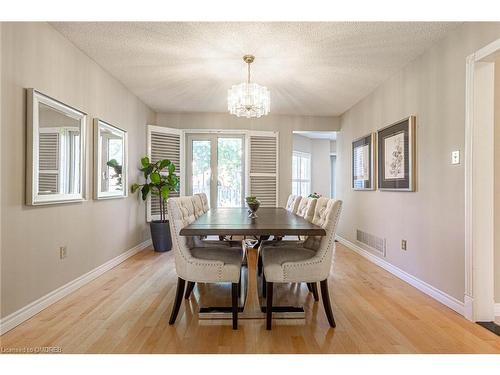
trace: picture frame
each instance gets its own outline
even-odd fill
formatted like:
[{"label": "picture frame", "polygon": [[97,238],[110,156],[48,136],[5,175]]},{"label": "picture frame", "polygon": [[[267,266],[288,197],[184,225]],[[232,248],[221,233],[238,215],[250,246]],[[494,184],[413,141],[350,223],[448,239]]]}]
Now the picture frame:
[{"label": "picture frame", "polygon": [[375,170],[375,139],[376,137],[374,132],[356,139],[352,142],[351,166],[352,178],[352,189],[361,191],[366,190],[375,190],[375,180],[374,176]]},{"label": "picture frame", "polygon": [[128,197],[128,142],[127,131],[110,124],[100,119],[94,118],[94,199],[99,200],[105,199],[124,198]]},{"label": "picture frame", "polygon": [[378,186],[379,190],[398,191],[406,191],[411,192],[415,191],[415,135],[416,117],[412,115],[377,131]]}]

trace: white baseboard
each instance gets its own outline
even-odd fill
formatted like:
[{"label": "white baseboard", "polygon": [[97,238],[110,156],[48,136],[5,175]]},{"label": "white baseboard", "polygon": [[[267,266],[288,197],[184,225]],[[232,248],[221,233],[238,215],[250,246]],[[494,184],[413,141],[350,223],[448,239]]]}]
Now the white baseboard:
[{"label": "white baseboard", "polygon": [[463,312],[464,317],[470,321],[474,321],[473,316],[473,298],[470,296],[466,294],[464,294],[464,314]]},{"label": "white baseboard", "polygon": [[101,265],[81,276],[60,287],[44,296],[0,320],[0,336],[13,328],[32,317],[49,306],[78,289],[124,261],[134,255],[151,245],[151,240],[147,240],[130,249],[125,252]]},{"label": "white baseboard", "polygon": [[339,242],[357,253],[373,263],[377,265],[416,288],[455,311],[464,316],[464,303],[427,283],[410,274],[391,264],[385,260],[378,257],[352,242],[337,235],[336,237]]},{"label": "white baseboard", "polygon": [[500,317],[500,303],[495,303],[494,309],[495,317]]}]

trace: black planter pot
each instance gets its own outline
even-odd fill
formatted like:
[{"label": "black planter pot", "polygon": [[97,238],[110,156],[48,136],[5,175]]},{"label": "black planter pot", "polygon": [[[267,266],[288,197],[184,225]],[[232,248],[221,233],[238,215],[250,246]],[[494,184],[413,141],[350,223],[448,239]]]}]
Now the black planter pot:
[{"label": "black planter pot", "polygon": [[172,247],[172,242],[170,230],[169,226],[169,222],[166,220],[155,220],[150,222],[150,226],[151,234],[154,250],[158,252],[163,252],[170,251]]}]

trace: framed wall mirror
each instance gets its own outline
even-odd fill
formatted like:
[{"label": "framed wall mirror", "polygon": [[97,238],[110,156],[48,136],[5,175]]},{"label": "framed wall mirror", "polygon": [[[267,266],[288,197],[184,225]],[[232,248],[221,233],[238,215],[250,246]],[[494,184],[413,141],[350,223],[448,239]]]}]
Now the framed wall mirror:
[{"label": "framed wall mirror", "polygon": [[127,132],[99,119],[94,119],[94,199],[101,199],[122,198],[127,196]]},{"label": "framed wall mirror", "polygon": [[33,89],[27,89],[27,146],[26,201],[28,205],[38,205],[75,202],[84,200],[85,176],[85,154],[86,114],[78,110],[49,97]]}]

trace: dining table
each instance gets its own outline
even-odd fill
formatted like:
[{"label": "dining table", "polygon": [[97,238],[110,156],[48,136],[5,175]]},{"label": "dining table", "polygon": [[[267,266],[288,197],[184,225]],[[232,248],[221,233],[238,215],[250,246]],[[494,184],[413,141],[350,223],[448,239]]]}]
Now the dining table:
[{"label": "dining table", "polygon": [[[299,216],[280,207],[261,207],[257,212],[257,217],[253,218],[249,217],[249,211],[245,208],[214,208],[209,210],[194,221],[180,230],[180,236],[197,236],[204,238],[211,236],[233,239],[220,242],[222,246],[241,246],[246,255],[242,266],[241,291],[239,301],[239,319],[265,319],[265,302],[262,296],[262,273],[258,272],[257,262],[259,245],[263,240],[271,237],[275,241],[285,241],[289,240],[298,241],[299,236],[326,236],[326,230]],[[230,299],[229,284],[198,284],[199,294],[199,310],[198,315],[200,319],[232,319]],[[300,319],[305,317],[304,304],[304,294],[300,292],[301,284],[277,284],[275,307],[273,305],[273,318],[282,319]],[[313,298],[308,294],[306,298]]]}]

